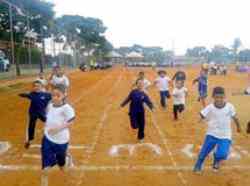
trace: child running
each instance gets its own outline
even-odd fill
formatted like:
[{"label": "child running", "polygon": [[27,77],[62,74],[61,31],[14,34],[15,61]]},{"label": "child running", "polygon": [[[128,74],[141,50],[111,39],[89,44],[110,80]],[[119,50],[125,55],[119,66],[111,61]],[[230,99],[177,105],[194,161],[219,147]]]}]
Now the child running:
[{"label": "child running", "polygon": [[176,86],[173,91],[173,101],[174,105],[173,106],[174,120],[178,120],[178,113],[182,113],[185,109],[185,105],[187,94],[188,96],[188,91],[186,87],[185,88],[182,80],[178,80],[180,81],[176,81]]},{"label": "child running", "polygon": [[[144,84],[144,88],[143,89],[145,93],[147,93],[149,88],[150,88],[151,84],[151,82],[147,79],[145,77],[145,73],[142,71],[140,71],[138,75],[138,79],[142,79]],[[133,85],[133,88],[137,86],[136,83]]]},{"label": "child running", "polygon": [[235,108],[232,104],[225,101],[225,93],[224,88],[220,87],[216,87],[213,91],[213,95],[214,103],[209,105],[200,112],[202,120],[206,119],[208,126],[206,137],[204,143],[200,152],[198,158],[194,167],[194,172],[199,173],[202,171],[203,164],[206,158],[212,150],[216,149],[214,153],[213,170],[218,171],[220,167],[220,164],[222,161],[227,159],[232,141],[232,137],[231,120],[235,122],[237,128],[237,132],[241,132],[241,128],[238,120],[236,116]]},{"label": "child running", "polygon": [[45,77],[44,73],[39,73],[38,75],[38,79],[37,77],[36,81],[40,81],[43,87],[43,90],[45,93],[48,83]]},{"label": "child running", "polygon": [[59,67],[57,67],[53,72],[50,78],[50,84],[53,86],[60,85],[60,84],[67,88],[67,90],[70,85],[69,79],[68,78],[65,74],[63,70],[64,69],[62,69]]},{"label": "child running", "polygon": [[158,73],[159,77],[155,80],[154,84],[157,85],[160,92],[160,101],[161,105],[165,110],[166,106],[167,108],[166,99],[169,99],[171,97],[169,91],[169,84],[173,85],[171,80],[167,75],[166,71],[162,70],[161,69]]},{"label": "child running", "polygon": [[153,110],[153,105],[150,99],[143,90],[144,88],[144,84],[142,79],[138,79],[136,82],[136,84],[137,88],[131,91],[129,95],[124,101],[121,105],[121,107],[123,107],[127,105],[130,101],[129,115],[130,117],[131,127],[134,129],[138,129],[138,135],[137,137],[140,142],[143,142],[144,137],[145,137],[144,133],[145,123],[145,116],[144,103],[146,103],[148,107],[152,110]]},{"label": "child running", "polygon": [[186,78],[186,74],[181,68],[180,66],[177,72],[176,72],[172,79],[172,82],[173,80],[176,84],[178,81],[182,81],[183,85],[184,86]]},{"label": "child running", "polygon": [[35,133],[35,129],[37,120],[39,119],[43,122],[47,121],[46,120],[46,108],[51,99],[51,94],[43,91],[43,86],[41,82],[42,81],[34,81],[33,84],[33,90],[29,93],[25,93],[19,94],[19,96],[24,98],[28,98],[31,102],[29,110],[29,124],[27,128],[26,135],[26,137],[25,148],[28,149],[32,140],[34,139]]},{"label": "child running", "polygon": [[42,153],[42,170],[43,168],[42,182],[48,180],[43,178],[45,178],[48,176],[48,172],[49,168],[58,165],[62,171],[64,168],[66,160],[66,156],[69,142],[70,138],[70,133],[69,129],[72,123],[75,118],[75,112],[73,108],[66,102],[66,88],[62,85],[55,85],[52,90],[52,103],[48,105],[47,112],[47,119],[45,124],[44,135],[42,142],[41,155]]},{"label": "child running", "polygon": [[193,85],[197,83],[198,81],[198,87],[199,97],[198,101],[201,101],[201,103],[204,109],[206,106],[206,100],[208,93],[208,78],[206,70],[202,69],[200,73],[200,76],[194,80],[193,81]]}]

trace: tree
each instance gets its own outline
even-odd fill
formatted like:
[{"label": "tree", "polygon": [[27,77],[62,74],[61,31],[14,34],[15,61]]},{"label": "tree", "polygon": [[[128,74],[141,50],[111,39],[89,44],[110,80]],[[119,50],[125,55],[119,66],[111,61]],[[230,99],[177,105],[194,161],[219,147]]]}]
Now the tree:
[{"label": "tree", "polygon": [[101,55],[99,54],[105,55],[107,51],[111,50],[111,44],[107,41],[105,37],[103,36],[107,28],[104,26],[103,22],[99,19],[87,17],[78,16],[78,15],[74,16],[70,15],[64,15],[56,20],[57,33],[55,34],[58,36],[62,36],[63,34],[66,38],[66,44],[72,48],[74,52],[75,56],[76,55],[81,51],[81,53],[87,53],[89,57],[92,54]]},{"label": "tree", "polygon": [[[43,54],[44,52],[44,39],[50,37],[51,31],[53,24],[54,13],[53,8],[53,4],[42,0],[10,0],[8,1],[17,7],[19,11],[13,9],[13,20],[14,36],[16,48],[16,54],[18,58],[19,50],[24,39],[26,34],[31,30],[39,35],[38,40],[36,41],[43,43]],[[0,1],[1,6],[0,7],[0,40],[10,41],[10,30],[9,13],[7,5]],[[40,66],[41,64],[41,71],[43,71],[43,65],[44,61],[41,61]],[[19,60],[17,58],[17,66]],[[44,60],[44,54],[42,58]]]},{"label": "tree", "polygon": [[209,52],[207,48],[203,46],[199,46],[195,47],[191,49],[187,49],[186,54],[187,57],[193,57],[202,58],[200,57],[207,58],[209,53]]},{"label": "tree", "polygon": [[232,61],[233,59],[233,54],[232,50],[222,45],[218,45],[214,46],[214,48],[212,48],[211,52],[210,52],[208,57],[209,61],[214,61],[219,63],[223,63]]},{"label": "tree", "polygon": [[249,62],[250,60],[250,49],[248,49],[240,51],[238,55],[239,57],[239,61],[242,62]]},{"label": "tree", "polygon": [[232,46],[233,51],[234,55],[234,60],[237,61],[238,55],[238,50],[242,44],[241,40],[239,39],[241,38],[235,38]]}]

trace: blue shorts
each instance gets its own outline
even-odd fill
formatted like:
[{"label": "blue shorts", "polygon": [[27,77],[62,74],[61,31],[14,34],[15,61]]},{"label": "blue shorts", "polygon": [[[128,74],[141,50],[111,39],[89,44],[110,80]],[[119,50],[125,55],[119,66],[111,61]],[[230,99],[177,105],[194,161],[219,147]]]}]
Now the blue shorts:
[{"label": "blue shorts", "polygon": [[62,167],[65,165],[67,152],[68,144],[69,143],[63,144],[57,144],[52,142],[45,136],[44,135],[42,142],[41,152],[42,156],[42,169],[44,169],[48,167],[52,167],[56,165]]},{"label": "blue shorts", "polygon": [[206,91],[199,91],[199,98],[202,99],[203,97],[203,99],[207,97],[208,95]]}]

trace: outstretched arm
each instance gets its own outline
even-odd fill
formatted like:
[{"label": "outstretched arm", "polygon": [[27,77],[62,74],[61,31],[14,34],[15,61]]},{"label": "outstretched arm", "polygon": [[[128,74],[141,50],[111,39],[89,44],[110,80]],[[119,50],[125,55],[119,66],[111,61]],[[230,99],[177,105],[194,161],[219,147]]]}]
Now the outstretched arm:
[{"label": "outstretched arm", "polygon": [[30,99],[31,98],[30,93],[21,93],[17,95],[21,97],[23,98],[27,98]]},{"label": "outstretched arm", "polygon": [[131,100],[131,92],[128,97],[122,102],[120,106],[123,107],[127,105]]},{"label": "outstretched arm", "polygon": [[232,118],[234,122],[235,123],[237,128],[237,132],[241,133],[239,132],[241,132],[241,128],[239,120],[237,117],[238,116],[233,116]]}]

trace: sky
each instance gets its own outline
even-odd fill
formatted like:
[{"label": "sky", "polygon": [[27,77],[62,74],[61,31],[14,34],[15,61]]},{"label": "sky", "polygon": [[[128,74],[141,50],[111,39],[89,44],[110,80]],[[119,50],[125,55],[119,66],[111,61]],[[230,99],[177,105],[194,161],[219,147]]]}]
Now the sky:
[{"label": "sky", "polygon": [[125,46],[130,46],[134,44],[140,44],[144,46],[160,46],[167,50],[174,49],[177,54],[184,54],[187,48],[198,46],[205,46],[210,48],[217,44],[221,44],[229,47],[232,45],[234,38],[239,37],[242,41],[244,48],[250,48],[250,13],[249,9],[250,5],[250,1],[246,0],[51,0],[55,5],[55,10],[58,16],[65,14],[76,15],[80,15],[88,17],[95,17],[101,19],[108,28],[105,34],[110,42],[116,47]]}]

